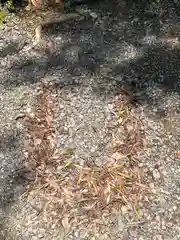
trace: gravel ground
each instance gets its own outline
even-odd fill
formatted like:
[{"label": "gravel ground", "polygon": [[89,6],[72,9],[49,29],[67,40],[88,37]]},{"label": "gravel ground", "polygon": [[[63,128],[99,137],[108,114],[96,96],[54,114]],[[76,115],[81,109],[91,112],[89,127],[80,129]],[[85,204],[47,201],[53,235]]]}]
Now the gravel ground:
[{"label": "gravel ground", "polygon": [[[178,190],[179,184],[180,161],[179,163],[180,112],[179,45],[178,15],[172,8],[166,7],[160,15],[153,15],[149,12],[139,14],[134,10],[121,14],[105,1],[101,4],[85,8],[89,15],[86,20],[79,21],[56,27],[53,31],[43,35],[43,42],[37,46],[32,46],[31,38],[27,37],[27,30],[22,28],[26,19],[22,19],[22,25],[17,17],[13,17],[13,22],[0,31],[0,130],[1,134],[0,145],[0,216],[2,232],[5,236],[4,239],[26,240],[31,239],[82,239],[159,240],[180,239],[179,206],[180,194]],[[143,124],[146,137],[146,146],[135,156],[139,166],[144,170],[147,185],[152,189],[148,203],[140,204],[140,217],[124,206],[119,210],[103,216],[98,216],[96,221],[89,223],[80,221],[79,226],[71,224],[70,234],[60,223],[55,224],[49,215],[37,214],[37,210],[33,207],[33,203],[41,205],[41,201],[34,196],[28,201],[19,197],[28,182],[26,176],[27,171],[22,164],[23,158],[22,146],[26,137],[26,132],[23,126],[23,115],[25,110],[32,106],[39,79],[45,78],[56,86],[56,118],[55,123],[57,130],[58,149],[73,148],[75,159],[85,159],[99,166],[112,154],[112,146],[115,140],[123,141],[125,133],[117,124],[113,110],[113,105],[122,93],[120,89],[122,86],[130,92],[137,104],[136,111],[140,114]]]}]

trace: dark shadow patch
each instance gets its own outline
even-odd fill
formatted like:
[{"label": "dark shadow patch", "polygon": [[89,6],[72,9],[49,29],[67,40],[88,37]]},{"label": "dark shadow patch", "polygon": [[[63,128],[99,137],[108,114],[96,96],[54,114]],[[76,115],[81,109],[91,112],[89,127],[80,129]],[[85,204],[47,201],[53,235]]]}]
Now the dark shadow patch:
[{"label": "dark shadow patch", "polygon": [[29,182],[28,176],[30,173],[28,170],[23,167],[19,166],[17,169],[11,170],[14,171],[10,173],[5,177],[3,181],[0,181],[1,189],[0,197],[1,195],[0,203],[0,207],[4,209],[5,209],[11,205],[24,191],[25,187]]},{"label": "dark shadow patch", "polygon": [[[50,54],[42,54],[40,58],[22,59],[20,64],[12,67],[6,76],[4,74],[4,86],[17,86],[23,84],[34,84],[45,75],[54,76],[57,72],[56,86],[63,87],[69,85],[77,86],[76,77],[86,76],[86,79],[90,79],[92,75],[95,83],[92,87],[94,94],[101,95],[105,94],[106,96],[120,93],[123,87],[127,88],[137,99],[141,104],[160,105],[162,97],[169,92],[173,92],[179,94],[179,48],[173,49],[169,47],[158,38],[162,33],[163,23],[170,20],[169,11],[164,6],[163,10],[166,13],[156,12],[154,13],[147,11],[146,6],[141,6],[135,9],[135,7],[129,8],[129,11],[125,13],[116,11],[117,7],[114,1],[104,1],[88,6],[98,16],[95,19],[91,17],[81,21],[71,22],[57,26],[57,32],[52,34],[61,34],[66,36],[69,40],[63,44],[61,43],[56,43],[57,50]],[[137,50],[141,55],[130,60],[126,60],[124,53],[129,46]],[[177,17],[176,22],[180,22]],[[156,96],[154,98],[154,92],[156,92]]]},{"label": "dark shadow patch", "polygon": [[19,50],[19,44],[16,42],[11,42],[7,44],[4,48],[0,49],[0,57],[3,58],[7,56],[7,55],[11,55],[16,54]]},{"label": "dark shadow patch", "polygon": [[[180,49],[178,48],[170,49],[167,45],[163,45],[158,47],[149,47],[145,49],[143,56],[134,61],[127,62],[123,65],[116,65],[113,69],[116,75],[122,75],[124,79],[123,83],[128,85],[132,89],[134,93],[144,92],[146,101],[150,98],[148,91],[151,89],[157,88],[162,89],[165,94],[169,91],[175,92],[179,94],[180,92],[180,65],[179,61],[180,53]],[[153,99],[152,101],[148,102],[152,105]]]},{"label": "dark shadow patch", "polygon": [[13,131],[12,133],[6,132],[5,131],[2,137],[1,135],[0,150],[0,172],[1,176],[0,181],[0,210],[1,208],[3,212],[4,211],[17,199],[24,190],[25,186],[29,183],[30,179],[29,177],[30,172],[23,164],[23,160],[24,158],[22,152],[22,144],[21,133]]}]

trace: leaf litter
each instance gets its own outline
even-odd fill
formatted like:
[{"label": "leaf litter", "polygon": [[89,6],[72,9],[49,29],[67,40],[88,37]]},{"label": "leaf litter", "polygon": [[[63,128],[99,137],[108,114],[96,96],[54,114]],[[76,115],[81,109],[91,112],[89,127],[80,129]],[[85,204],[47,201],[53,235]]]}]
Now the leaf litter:
[{"label": "leaf litter", "polygon": [[[25,154],[28,165],[35,174],[35,180],[27,187],[26,196],[39,196],[45,202],[43,210],[44,217],[48,218],[49,214],[60,223],[64,228],[66,233],[70,234],[71,231],[70,226],[74,224],[76,225],[89,222],[93,219],[96,222],[98,215],[102,217],[111,213],[116,209],[118,211],[121,206],[127,205],[130,210],[135,211],[138,218],[140,215],[140,203],[149,190],[144,183],[143,173],[132,160],[140,148],[143,148],[144,134],[141,120],[136,115],[131,104],[122,94],[116,100],[115,108],[118,124],[124,127],[126,134],[125,143],[114,146],[114,153],[109,161],[100,167],[91,164],[86,160],[73,161],[70,157],[74,154],[74,149],[66,149],[60,154],[56,148],[56,130],[53,125],[55,104],[56,99],[53,93],[53,87],[46,82],[42,80],[37,96],[37,105],[34,111],[28,109],[25,123],[29,136],[29,143],[25,148]],[[125,155],[129,163],[122,164],[121,160]]]}]

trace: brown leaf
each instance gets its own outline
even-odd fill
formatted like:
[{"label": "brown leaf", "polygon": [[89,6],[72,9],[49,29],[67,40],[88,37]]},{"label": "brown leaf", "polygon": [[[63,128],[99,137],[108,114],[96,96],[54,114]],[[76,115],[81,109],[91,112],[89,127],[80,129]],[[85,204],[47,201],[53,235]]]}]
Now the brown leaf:
[{"label": "brown leaf", "polygon": [[50,127],[52,126],[52,122],[53,118],[52,115],[47,115],[46,117],[46,121],[49,128]]},{"label": "brown leaf", "polygon": [[49,140],[51,149],[54,149],[55,145],[55,139],[50,135],[46,138]]},{"label": "brown leaf", "polygon": [[106,201],[107,205],[110,201],[111,196],[110,193],[107,197]]},{"label": "brown leaf", "polygon": [[120,175],[119,180],[119,184],[121,191],[124,187],[124,180]]}]

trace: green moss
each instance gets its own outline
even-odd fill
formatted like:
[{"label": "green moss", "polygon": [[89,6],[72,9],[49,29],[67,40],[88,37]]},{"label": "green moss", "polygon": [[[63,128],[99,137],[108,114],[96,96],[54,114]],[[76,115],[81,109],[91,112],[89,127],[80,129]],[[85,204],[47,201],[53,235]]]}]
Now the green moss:
[{"label": "green moss", "polygon": [[[0,9],[0,25],[3,25],[5,22],[7,14],[8,15],[9,15],[7,11],[6,13],[3,9]],[[10,14],[11,13],[14,11],[13,0],[7,0],[5,4],[5,5],[7,8]]]},{"label": "green moss", "polygon": [[6,14],[3,10],[0,10],[0,24],[3,24],[5,20]]},{"label": "green moss", "polygon": [[9,10],[13,10],[14,9],[13,4],[13,0],[8,0],[6,4],[6,5]]},{"label": "green moss", "polygon": [[64,149],[63,154],[63,155],[68,156],[74,155],[72,154],[74,153],[72,148],[66,148],[68,149]]}]

